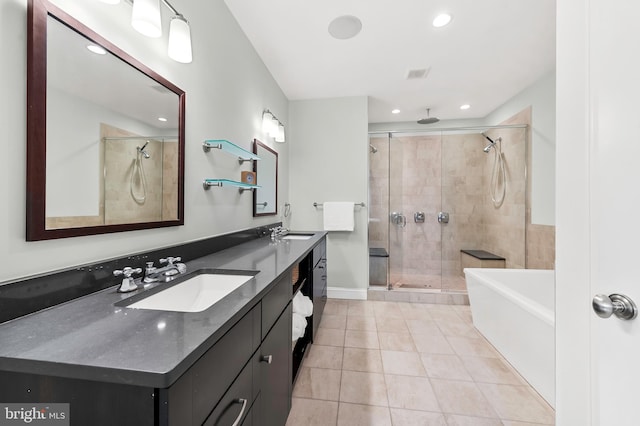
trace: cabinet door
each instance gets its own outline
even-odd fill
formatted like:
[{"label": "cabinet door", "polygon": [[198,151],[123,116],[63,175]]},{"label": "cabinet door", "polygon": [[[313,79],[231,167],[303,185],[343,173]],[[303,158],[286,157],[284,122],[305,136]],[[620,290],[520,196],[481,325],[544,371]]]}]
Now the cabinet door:
[{"label": "cabinet door", "polygon": [[290,410],[292,386],[292,361],[291,357],[292,305],[289,304],[277,321],[262,343],[260,350],[261,355],[259,359],[261,376],[260,385],[260,418],[258,423],[262,426],[283,426],[286,422]]},{"label": "cabinet door", "polygon": [[313,315],[312,320],[313,324],[312,333],[312,340],[314,340],[323,312],[327,297],[327,281],[326,262],[326,258],[322,258],[313,270]]}]

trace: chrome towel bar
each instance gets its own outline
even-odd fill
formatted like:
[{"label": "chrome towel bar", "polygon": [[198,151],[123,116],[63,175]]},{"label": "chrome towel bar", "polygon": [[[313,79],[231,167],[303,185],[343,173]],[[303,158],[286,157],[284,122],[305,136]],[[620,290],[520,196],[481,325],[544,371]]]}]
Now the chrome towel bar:
[{"label": "chrome towel bar", "polygon": [[[359,206],[364,207],[367,205],[363,202],[359,202],[361,203],[354,203],[354,206]],[[314,202],[313,205],[315,208],[319,207],[323,205],[323,203],[320,203]]]}]

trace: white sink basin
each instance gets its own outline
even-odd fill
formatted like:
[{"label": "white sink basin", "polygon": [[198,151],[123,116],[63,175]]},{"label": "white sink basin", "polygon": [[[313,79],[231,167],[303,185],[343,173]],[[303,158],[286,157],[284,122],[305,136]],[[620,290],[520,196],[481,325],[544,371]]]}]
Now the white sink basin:
[{"label": "white sink basin", "polygon": [[127,306],[130,308],[156,310],[184,312],[200,312],[205,310],[245,283],[252,279],[254,275],[243,275],[211,274],[203,273],[145,298]]},{"label": "white sink basin", "polygon": [[288,234],[282,237],[281,238],[281,239],[298,240],[306,240],[312,238],[314,234],[297,234],[293,233],[295,234]]}]

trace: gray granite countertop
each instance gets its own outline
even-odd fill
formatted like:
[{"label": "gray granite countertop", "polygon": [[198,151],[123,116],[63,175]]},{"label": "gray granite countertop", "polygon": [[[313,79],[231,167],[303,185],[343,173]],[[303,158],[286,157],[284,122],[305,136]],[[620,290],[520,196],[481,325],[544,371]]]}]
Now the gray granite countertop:
[{"label": "gray granite countertop", "polygon": [[229,329],[234,318],[238,319],[252,308],[269,289],[271,284],[317,245],[326,233],[318,232],[309,240],[286,240],[272,242],[269,237],[264,237],[188,262],[188,272],[206,268],[217,268],[260,271],[254,278],[205,311],[193,313],[148,310],[119,307],[113,304],[144,290],[126,294],[116,293],[118,280],[114,279],[115,286],[8,322],[0,325],[0,370],[164,388],[172,384]]}]

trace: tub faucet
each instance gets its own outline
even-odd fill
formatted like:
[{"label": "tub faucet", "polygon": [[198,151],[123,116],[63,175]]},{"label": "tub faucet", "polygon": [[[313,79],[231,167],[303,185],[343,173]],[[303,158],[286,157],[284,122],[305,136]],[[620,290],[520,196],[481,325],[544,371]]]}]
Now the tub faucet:
[{"label": "tub faucet", "polygon": [[136,285],[135,280],[132,276],[134,274],[138,274],[142,272],[142,268],[132,268],[127,266],[120,270],[114,270],[113,273],[114,276],[122,276],[124,277],[119,288],[118,288],[117,292],[122,293],[131,292],[137,290],[138,286]]},{"label": "tub faucet", "polygon": [[170,281],[177,275],[186,273],[186,265],[183,263],[173,263],[181,261],[181,257],[168,257],[159,259],[159,264],[165,264],[167,265],[159,268],[153,266],[153,262],[146,262],[145,274],[143,280],[144,283],[150,283],[162,281]]}]

